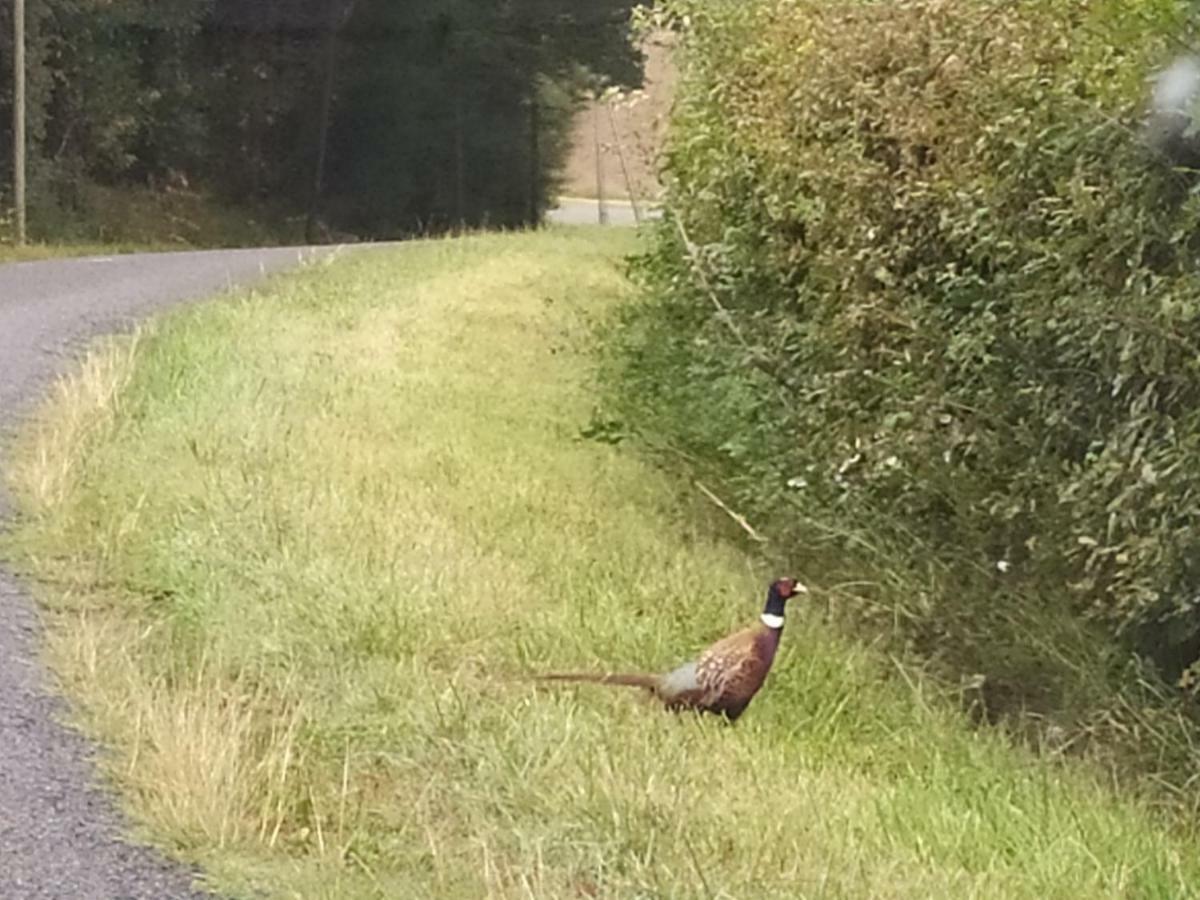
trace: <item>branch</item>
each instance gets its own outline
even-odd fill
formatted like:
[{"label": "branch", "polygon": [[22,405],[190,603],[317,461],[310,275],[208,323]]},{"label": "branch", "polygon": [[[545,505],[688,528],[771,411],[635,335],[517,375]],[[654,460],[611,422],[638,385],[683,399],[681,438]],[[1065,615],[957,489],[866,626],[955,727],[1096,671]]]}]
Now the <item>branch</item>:
[{"label": "branch", "polygon": [[708,488],[702,482],[694,481],[695,485],[705,496],[722,510],[754,540],[759,543],[767,543],[768,539],[759,534],[747,521],[745,517],[735,512]]},{"label": "branch", "polygon": [[681,219],[675,215],[674,220],[693,268],[704,290],[717,310],[720,318],[724,321],[739,342],[746,351],[752,354],[756,352],[746,339],[734,320],[731,313],[721,302],[710,282],[700,260],[697,248],[688,235]]}]

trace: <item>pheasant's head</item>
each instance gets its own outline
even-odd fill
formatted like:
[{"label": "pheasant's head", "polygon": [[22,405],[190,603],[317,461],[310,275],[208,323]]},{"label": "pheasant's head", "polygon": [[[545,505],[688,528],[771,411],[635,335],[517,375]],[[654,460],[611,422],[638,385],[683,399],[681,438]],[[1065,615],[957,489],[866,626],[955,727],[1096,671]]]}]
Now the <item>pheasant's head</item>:
[{"label": "pheasant's head", "polygon": [[784,577],[773,582],[770,588],[769,596],[774,595],[780,599],[785,601],[796,595],[809,593],[807,587],[797,580],[790,577]]},{"label": "pheasant's head", "polygon": [[769,628],[776,629],[782,628],[784,619],[784,610],[787,600],[799,594],[807,594],[808,590],[802,583],[793,578],[785,577],[772,582],[768,590],[766,604],[761,619]]}]

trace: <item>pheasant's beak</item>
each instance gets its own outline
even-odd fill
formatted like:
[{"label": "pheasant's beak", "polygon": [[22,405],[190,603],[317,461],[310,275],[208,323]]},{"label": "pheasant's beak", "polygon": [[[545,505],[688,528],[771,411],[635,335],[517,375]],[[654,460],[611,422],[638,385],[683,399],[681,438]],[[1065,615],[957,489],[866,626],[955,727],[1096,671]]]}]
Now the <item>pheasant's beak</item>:
[{"label": "pheasant's beak", "polygon": [[794,584],[792,591],[793,595],[799,595],[801,594],[806,595],[810,593],[808,588],[802,583],[797,580]]}]

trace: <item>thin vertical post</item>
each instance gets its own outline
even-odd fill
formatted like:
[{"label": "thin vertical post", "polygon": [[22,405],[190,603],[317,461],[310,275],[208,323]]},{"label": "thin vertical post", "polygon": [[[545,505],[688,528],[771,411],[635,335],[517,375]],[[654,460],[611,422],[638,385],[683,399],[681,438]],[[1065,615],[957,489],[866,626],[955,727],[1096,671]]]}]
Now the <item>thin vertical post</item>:
[{"label": "thin vertical post", "polygon": [[13,116],[13,184],[16,221],[16,241],[19,246],[26,243],[26,77],[25,46],[25,0],[14,0],[13,23],[14,27]]},{"label": "thin vertical post", "polygon": [[605,186],[602,155],[602,147],[600,137],[600,101],[598,97],[594,102],[593,118],[594,151],[596,162],[596,182],[598,217],[599,224],[604,225],[608,224],[608,213],[605,194]]},{"label": "thin vertical post", "polygon": [[531,84],[529,98],[529,137],[530,169],[528,206],[530,228],[536,229],[540,226],[541,186],[541,133],[540,113],[537,83],[535,79]]}]

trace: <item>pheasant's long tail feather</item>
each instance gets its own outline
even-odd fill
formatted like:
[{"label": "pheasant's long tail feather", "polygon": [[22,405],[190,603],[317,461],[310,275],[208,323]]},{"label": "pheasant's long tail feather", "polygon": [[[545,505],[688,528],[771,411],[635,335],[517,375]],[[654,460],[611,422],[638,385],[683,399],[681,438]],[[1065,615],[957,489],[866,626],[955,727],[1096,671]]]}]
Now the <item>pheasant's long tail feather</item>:
[{"label": "pheasant's long tail feather", "polygon": [[657,690],[661,681],[658,675],[635,673],[548,673],[534,677],[539,681],[577,682],[638,687],[653,691]]}]

